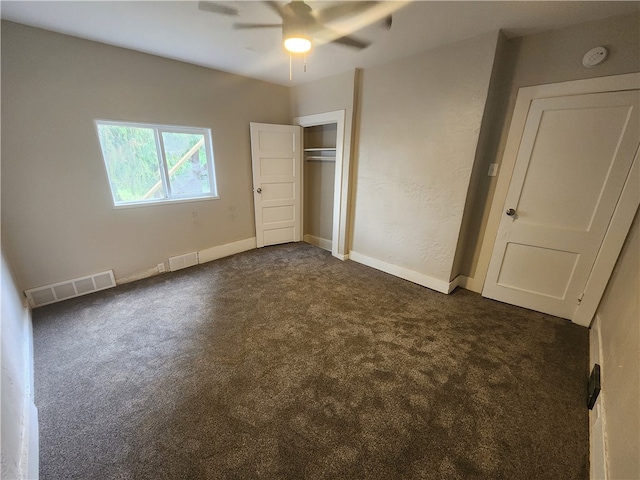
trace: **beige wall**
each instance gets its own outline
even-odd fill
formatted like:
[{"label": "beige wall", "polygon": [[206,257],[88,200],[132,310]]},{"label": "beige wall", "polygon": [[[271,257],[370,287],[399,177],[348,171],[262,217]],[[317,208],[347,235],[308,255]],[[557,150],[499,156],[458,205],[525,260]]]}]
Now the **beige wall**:
[{"label": "beige wall", "polygon": [[[601,362],[602,384],[602,398],[598,400],[602,409],[606,434],[606,449],[609,478],[616,479],[640,479],[640,277],[640,214],[637,214],[597,312],[597,322],[600,330],[601,348],[600,352],[592,352],[592,365],[597,358]],[[598,346],[597,329],[591,329],[591,344]]]},{"label": "beige wall", "polygon": [[498,32],[448,45],[398,61],[363,70],[359,124],[359,150],[356,168],[352,250],[367,257],[409,270],[441,282],[448,282],[451,277],[456,247],[485,104],[498,36]]},{"label": "beige wall", "polygon": [[303,235],[311,235],[331,242],[333,234],[333,214],[334,194],[335,162],[321,161],[304,161],[304,220]]},{"label": "beige wall", "polygon": [[[288,88],[170,60],[49,32],[8,22],[2,22],[2,241],[7,254],[12,261],[20,290],[111,269],[118,280],[147,272],[168,257],[254,237],[255,233],[252,191],[249,122],[291,123]],[[212,132],[219,199],[177,204],[114,209],[93,121],[97,118],[102,119],[212,128]]]},{"label": "beige wall", "polygon": [[[501,163],[509,127],[519,88],[529,86],[628,73],[640,71],[640,14],[619,16],[510,40],[499,57],[501,77],[495,85],[497,92],[493,97],[492,104],[486,108],[494,110],[494,121],[483,125],[487,130],[482,133],[486,138],[477,157],[480,172],[471,188],[477,193],[467,201],[474,206],[466,212],[465,223],[468,229],[459,272],[469,277],[475,277],[478,259],[485,233],[486,224],[498,176],[489,178],[486,174],[490,163]],[[582,57],[591,47],[605,45],[610,51],[607,61],[595,68],[587,69],[582,66]],[[477,272],[483,279],[486,272]],[[494,237],[486,240],[493,243]]]},{"label": "beige wall", "polygon": [[291,87],[290,90],[291,112],[292,117],[316,114],[345,109],[346,111],[346,124],[352,115],[353,108],[354,78],[357,71],[348,71],[343,73],[315,81]]}]

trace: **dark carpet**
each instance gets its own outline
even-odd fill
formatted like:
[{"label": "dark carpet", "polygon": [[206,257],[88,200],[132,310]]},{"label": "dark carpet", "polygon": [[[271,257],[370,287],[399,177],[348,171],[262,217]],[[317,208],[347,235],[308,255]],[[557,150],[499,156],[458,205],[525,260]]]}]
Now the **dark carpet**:
[{"label": "dark carpet", "polygon": [[447,296],[352,262],[340,262],[327,252],[305,244],[289,244],[252,251],[34,310],[36,397],[40,418],[41,479],[550,479],[588,479],[588,416],[585,402],[588,361],[588,330],[557,318],[488,300],[462,289]]}]

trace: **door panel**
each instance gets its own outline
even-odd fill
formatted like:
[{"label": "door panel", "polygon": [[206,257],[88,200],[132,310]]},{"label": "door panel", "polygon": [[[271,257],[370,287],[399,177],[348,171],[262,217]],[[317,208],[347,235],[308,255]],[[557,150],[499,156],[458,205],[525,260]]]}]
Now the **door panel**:
[{"label": "door panel", "polygon": [[257,247],[296,241],[301,240],[301,149],[301,128],[297,126],[250,123],[251,136],[254,197]]},{"label": "door panel", "polygon": [[531,103],[504,209],[514,209],[514,215],[504,215],[501,221],[483,292],[484,296],[563,317],[572,318],[602,242],[640,141],[638,114],[638,91],[630,91],[535,100]]},{"label": "door panel", "polygon": [[[295,174],[295,157],[285,158],[280,158],[260,157],[260,168],[262,177],[284,176],[293,177]],[[266,152],[265,155],[268,155],[269,150],[262,149],[261,152]],[[294,155],[293,150],[290,154]],[[291,150],[290,146],[288,150]]]},{"label": "door panel", "polygon": [[[505,252],[497,283],[502,286],[520,290],[526,292],[531,292],[549,297],[562,299],[565,295],[580,255],[574,253],[514,243],[508,243]],[[548,272],[553,270],[555,274],[552,278],[548,277]],[[527,271],[527,275],[521,275],[522,271]]]},{"label": "door panel", "polygon": [[286,205],[282,206],[275,206],[267,208],[263,208],[263,224],[268,225],[275,223],[289,221],[295,221],[295,207],[292,205]]},{"label": "door panel", "polygon": [[295,238],[295,231],[294,227],[290,226],[268,229],[264,230],[264,246],[279,244],[283,243],[287,243],[299,240],[292,240],[292,238]]},{"label": "door panel", "polygon": [[[282,151],[286,152],[291,150],[296,147],[294,141],[292,138],[292,132],[287,130],[280,131],[270,127],[278,125],[266,124],[261,124],[266,126],[258,131],[258,135],[259,149],[262,151],[268,151],[275,152]],[[288,125],[284,127],[289,127]]]},{"label": "door panel", "polygon": [[281,183],[270,183],[263,185],[262,190],[262,201],[292,201],[295,199],[294,188],[294,183],[288,182],[290,183],[285,182]]},{"label": "door panel", "polygon": [[[616,147],[625,128],[629,107],[567,109],[563,110],[544,110],[540,119],[537,136],[522,189],[517,211],[520,218],[528,222],[555,227],[579,230],[588,230],[616,156]],[[565,160],[569,158],[580,159],[576,163]],[[581,188],[567,188],[577,185]]]}]

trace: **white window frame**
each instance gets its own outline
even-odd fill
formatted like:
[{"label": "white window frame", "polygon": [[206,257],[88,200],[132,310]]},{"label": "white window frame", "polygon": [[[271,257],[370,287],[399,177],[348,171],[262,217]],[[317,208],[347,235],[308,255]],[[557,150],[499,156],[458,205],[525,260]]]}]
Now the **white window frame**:
[{"label": "white window frame", "polygon": [[[145,123],[129,122],[95,119],[94,124],[108,181],[114,208],[123,208],[183,202],[190,202],[217,199],[219,198],[215,171],[215,167],[211,135],[211,129],[199,127],[176,126]],[[99,125],[117,126],[152,129],[154,133],[160,178],[165,198],[130,201],[117,201],[114,193],[105,155],[100,137]],[[169,180],[169,173],[164,146],[160,136],[164,133],[174,133],[197,134],[203,136],[210,184],[210,193],[196,195],[190,194],[175,194],[171,192],[171,184]]]}]

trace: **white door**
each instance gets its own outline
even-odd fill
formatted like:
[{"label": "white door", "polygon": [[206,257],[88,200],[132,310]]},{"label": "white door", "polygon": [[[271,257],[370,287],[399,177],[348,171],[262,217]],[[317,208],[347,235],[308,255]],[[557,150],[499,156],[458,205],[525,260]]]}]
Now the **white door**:
[{"label": "white door", "polygon": [[569,319],[573,319],[640,142],[639,91],[625,91],[532,100],[523,133],[483,291],[483,296]]},{"label": "white door", "polygon": [[250,123],[256,232],[257,247],[292,242],[301,241],[302,218],[301,207],[302,182],[301,177],[301,161],[302,155],[301,128],[297,126]]}]

